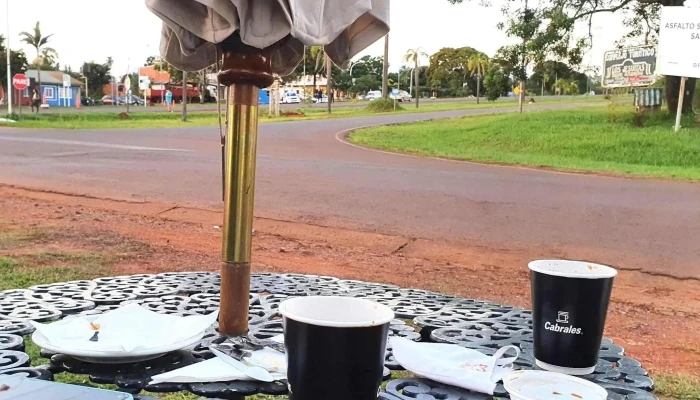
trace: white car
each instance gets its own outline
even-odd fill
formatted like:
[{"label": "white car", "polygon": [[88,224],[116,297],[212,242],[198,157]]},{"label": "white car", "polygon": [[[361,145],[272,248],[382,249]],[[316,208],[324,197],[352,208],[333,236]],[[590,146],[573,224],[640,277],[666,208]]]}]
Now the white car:
[{"label": "white car", "polygon": [[390,99],[395,99],[399,101],[400,102],[405,102],[403,101],[411,102],[412,96],[408,92],[404,91],[399,91],[397,95],[395,92],[390,93]]},{"label": "white car", "polygon": [[323,95],[320,99],[316,97],[313,98],[313,102],[316,103],[328,103],[328,97],[325,95]]},{"label": "white car", "polygon": [[286,104],[297,104],[301,102],[301,100],[297,94],[292,92],[287,92],[282,96],[281,103]]},{"label": "white car", "polygon": [[382,92],[380,91],[369,91],[365,97],[371,101],[377,99],[381,99],[382,97]]}]

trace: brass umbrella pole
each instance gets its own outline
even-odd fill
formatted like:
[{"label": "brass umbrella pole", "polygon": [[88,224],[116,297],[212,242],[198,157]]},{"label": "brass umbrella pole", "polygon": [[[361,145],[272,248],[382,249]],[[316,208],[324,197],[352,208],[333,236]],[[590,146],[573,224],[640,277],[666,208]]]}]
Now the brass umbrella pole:
[{"label": "brass umbrella pole", "polygon": [[218,45],[221,56],[221,70],[218,75],[219,83],[228,87],[227,105],[228,109],[228,119],[226,135],[224,179],[224,212],[219,327],[220,333],[226,335],[242,335],[248,332],[248,318],[254,199],[258,118],[258,96],[260,88],[271,86],[273,81],[269,52],[243,44],[238,34],[234,34]]}]

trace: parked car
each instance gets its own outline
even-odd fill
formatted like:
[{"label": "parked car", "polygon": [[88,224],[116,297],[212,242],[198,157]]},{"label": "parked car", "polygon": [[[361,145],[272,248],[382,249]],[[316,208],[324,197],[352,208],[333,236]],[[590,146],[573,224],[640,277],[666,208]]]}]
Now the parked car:
[{"label": "parked car", "polygon": [[328,103],[328,98],[326,95],[322,95],[322,98],[314,97],[313,102],[316,103]]},{"label": "parked car", "polygon": [[118,104],[118,101],[116,99],[109,95],[106,95],[102,97],[100,101],[102,105],[113,105]]},{"label": "parked car", "polygon": [[128,96],[118,98],[118,99],[121,103],[119,104],[126,104],[128,98],[130,100],[128,101],[130,105],[142,105],[144,104],[144,100],[135,95],[131,95],[130,97]]},{"label": "parked car", "polygon": [[395,99],[400,102],[407,101],[407,102],[411,102],[412,98],[411,94],[405,91],[398,91],[398,93],[395,91],[391,91],[393,92],[389,95],[391,99]]},{"label": "parked car", "polygon": [[288,104],[296,104],[301,102],[301,100],[298,95],[294,92],[285,92],[281,99],[281,103]]},{"label": "parked car", "polygon": [[81,97],[81,105],[84,106],[93,106],[96,104],[95,100],[90,97]]}]

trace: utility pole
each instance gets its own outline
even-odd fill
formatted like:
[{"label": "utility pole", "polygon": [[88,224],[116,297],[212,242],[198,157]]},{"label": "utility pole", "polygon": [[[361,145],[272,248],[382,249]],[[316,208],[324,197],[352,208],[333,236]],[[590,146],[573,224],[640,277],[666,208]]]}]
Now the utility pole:
[{"label": "utility pole", "polygon": [[333,65],[330,57],[326,54],[326,58],[327,88],[328,111],[328,114],[331,114],[332,108],[332,101],[333,97],[331,95],[333,89],[332,74],[332,69]]},{"label": "utility pole", "polygon": [[307,82],[306,75],[306,46],[304,45],[303,65],[303,78],[302,76],[303,82],[303,95],[301,100],[304,101],[306,100],[306,80]]},{"label": "utility pole", "polygon": [[389,96],[388,72],[389,42],[389,34],[385,35],[384,52],[383,68],[382,83],[382,98],[386,100]]},{"label": "utility pole", "polygon": [[187,121],[187,72],[183,70],[182,96],[182,121],[185,122]]},{"label": "utility pole", "polygon": [[9,21],[9,0],[6,0],[6,18],[7,34],[6,38],[7,72],[7,85],[5,90],[8,107],[8,115],[12,115],[12,93],[13,87],[12,83],[11,62],[10,36]]}]

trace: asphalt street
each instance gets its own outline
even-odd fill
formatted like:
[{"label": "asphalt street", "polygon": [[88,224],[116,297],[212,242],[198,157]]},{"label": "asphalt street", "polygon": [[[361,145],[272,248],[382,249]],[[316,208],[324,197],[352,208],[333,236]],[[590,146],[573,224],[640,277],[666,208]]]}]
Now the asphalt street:
[{"label": "asphalt street", "polygon": [[[256,215],[340,227],[466,244],[510,251],[528,251],[551,257],[582,258],[655,273],[700,278],[700,184],[582,175],[395,155],[356,147],[343,141],[344,131],[365,126],[486,113],[511,112],[513,108],[502,108],[260,124],[256,202]],[[38,188],[123,199],[137,199],[221,209],[220,152],[217,127],[196,128],[127,130],[27,130],[0,128],[0,182]],[[562,105],[544,105],[537,108],[556,108]]]}]

